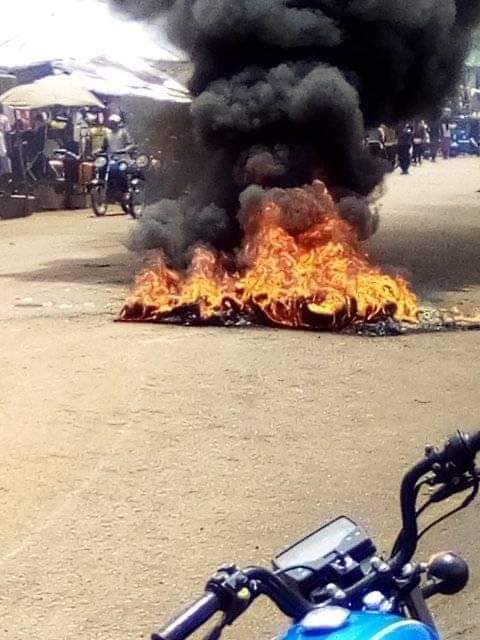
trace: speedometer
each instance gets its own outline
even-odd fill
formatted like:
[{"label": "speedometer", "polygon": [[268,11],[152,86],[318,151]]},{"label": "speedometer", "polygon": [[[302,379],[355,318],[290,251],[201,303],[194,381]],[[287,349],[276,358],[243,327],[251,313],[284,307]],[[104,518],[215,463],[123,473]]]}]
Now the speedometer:
[{"label": "speedometer", "polygon": [[273,561],[274,568],[290,579],[295,581],[302,589],[308,591],[316,587],[323,582],[333,581],[340,585],[348,583],[351,573],[358,573],[362,562],[375,554],[375,547],[363,528],[357,525],[347,517],[340,517],[309,535],[277,555]]}]

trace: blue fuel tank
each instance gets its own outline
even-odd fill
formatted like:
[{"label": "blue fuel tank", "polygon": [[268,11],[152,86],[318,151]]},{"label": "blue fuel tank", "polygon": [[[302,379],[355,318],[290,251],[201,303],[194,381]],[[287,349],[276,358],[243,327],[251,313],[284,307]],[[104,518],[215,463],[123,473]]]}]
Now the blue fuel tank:
[{"label": "blue fuel tank", "polygon": [[330,610],[322,614],[320,608],[316,620],[315,615],[309,614],[303,621],[289,629],[280,640],[439,640],[438,636],[432,629],[417,621],[389,614],[366,612],[353,612],[337,607],[327,607],[323,610]]}]

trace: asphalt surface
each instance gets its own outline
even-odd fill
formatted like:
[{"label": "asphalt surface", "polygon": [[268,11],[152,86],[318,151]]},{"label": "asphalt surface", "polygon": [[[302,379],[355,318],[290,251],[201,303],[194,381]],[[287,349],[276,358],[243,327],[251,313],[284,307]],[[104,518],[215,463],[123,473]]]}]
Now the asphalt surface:
[{"label": "asphalt surface", "polygon": [[[136,268],[122,242],[134,222],[120,215],[97,219],[84,211],[37,214],[24,220],[0,221],[0,633],[4,638],[37,640],[145,638],[166,615],[201,591],[206,578],[221,562],[267,563],[274,551],[343,512],[366,524],[381,550],[388,550],[399,525],[397,498],[401,473],[420,456],[426,443],[437,443],[456,427],[480,428],[480,333],[437,334],[385,339],[371,339],[267,329],[202,329],[114,323]],[[383,202],[382,229],[368,248],[374,258],[408,275],[423,299],[438,305],[480,305],[480,166],[478,160],[460,159],[414,169],[410,177],[392,176]],[[462,595],[436,601],[434,609],[446,637],[475,638],[480,628],[479,504],[442,524],[423,543],[419,558],[449,547],[464,554],[471,564],[472,582]],[[270,637],[287,623],[268,604],[260,603],[227,635],[240,639],[247,633]]]}]

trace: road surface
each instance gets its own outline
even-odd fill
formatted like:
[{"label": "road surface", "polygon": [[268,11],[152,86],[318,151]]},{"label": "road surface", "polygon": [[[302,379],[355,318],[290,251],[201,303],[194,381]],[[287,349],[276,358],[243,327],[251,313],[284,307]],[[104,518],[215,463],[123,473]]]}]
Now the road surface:
[{"label": "road surface", "polygon": [[[266,563],[274,551],[333,517],[345,512],[367,525],[381,549],[388,549],[399,525],[397,497],[401,472],[421,454],[425,443],[436,443],[455,428],[480,426],[480,333],[462,333],[382,339],[368,339],[264,329],[202,329],[113,323],[136,268],[123,243],[134,222],[120,215],[95,220],[87,211],[37,214],[28,219],[0,222],[0,338],[1,342],[0,421],[0,632],[4,638],[50,640],[81,638],[109,640],[145,638],[170,611],[200,592],[212,569],[226,561]],[[383,202],[382,229],[369,248],[373,257],[408,274],[423,298],[437,304],[480,304],[480,166],[477,160],[461,159],[415,169],[410,177],[392,176]],[[463,553],[472,565],[472,583],[461,596],[436,602],[435,609],[446,637],[476,638],[480,629],[480,563],[478,543],[480,512],[478,506],[436,528],[423,545],[421,557],[450,547]],[[240,639],[247,633],[268,638],[285,623],[268,604],[259,604],[228,635]]]}]

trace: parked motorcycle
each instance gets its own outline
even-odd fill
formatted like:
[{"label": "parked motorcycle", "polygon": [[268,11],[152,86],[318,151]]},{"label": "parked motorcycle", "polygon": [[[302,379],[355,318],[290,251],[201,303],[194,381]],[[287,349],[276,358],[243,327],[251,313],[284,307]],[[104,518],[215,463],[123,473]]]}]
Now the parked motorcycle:
[{"label": "parked motorcycle", "polygon": [[49,175],[51,176],[50,185],[59,193],[63,195],[63,207],[70,209],[86,207],[87,186],[92,178],[92,164],[81,159],[79,155],[66,149],[61,148],[53,151],[52,157],[48,159]]},{"label": "parked motorcycle", "polygon": [[[452,595],[461,591],[468,583],[469,569],[465,561],[453,552],[437,554],[427,563],[417,562],[414,557],[419,539],[436,524],[470,504],[477,495],[480,482],[480,473],[475,464],[475,458],[480,449],[480,432],[469,434],[457,432],[441,449],[428,448],[424,457],[403,478],[401,489],[402,529],[396,540],[389,558],[378,556],[373,542],[363,528],[346,517],[341,517],[304,538],[276,556],[273,561],[273,570],[254,566],[243,569],[233,566],[222,567],[207,583],[205,594],[152,636],[152,640],[184,640],[210,620],[218,611],[222,613],[221,619],[205,638],[209,640],[219,640],[223,630],[237,620],[260,595],[268,597],[293,622],[293,626],[282,636],[282,640],[437,640],[438,634],[426,601],[436,594]],[[468,492],[462,504],[419,531],[419,518],[428,508],[463,492]],[[422,506],[417,508],[424,487],[429,490]]]},{"label": "parked motorcycle", "polygon": [[98,216],[105,216],[109,204],[119,203],[125,213],[130,215],[134,218],[140,217],[143,213],[145,206],[145,171],[149,165],[149,157],[144,154],[138,154],[134,148],[128,148],[112,154],[104,152],[97,154],[94,161],[95,175],[89,186],[93,211]]},{"label": "parked motorcycle", "polygon": [[452,139],[450,153],[451,157],[456,157],[460,155],[480,155],[480,148],[475,138],[469,137],[467,132],[464,130],[458,130],[453,134]]}]

